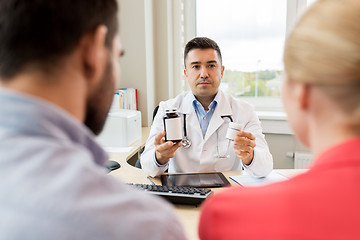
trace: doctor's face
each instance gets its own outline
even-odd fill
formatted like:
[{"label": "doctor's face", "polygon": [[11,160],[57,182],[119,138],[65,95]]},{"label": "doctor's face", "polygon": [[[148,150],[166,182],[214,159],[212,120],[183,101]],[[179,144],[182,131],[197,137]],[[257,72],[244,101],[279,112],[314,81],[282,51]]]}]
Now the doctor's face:
[{"label": "doctor's face", "polygon": [[187,80],[194,95],[199,98],[208,98],[213,97],[217,94],[220,83],[223,76],[224,68],[221,63],[220,58],[216,50],[210,48],[208,49],[193,49],[189,51],[186,58],[185,67],[184,73]]}]

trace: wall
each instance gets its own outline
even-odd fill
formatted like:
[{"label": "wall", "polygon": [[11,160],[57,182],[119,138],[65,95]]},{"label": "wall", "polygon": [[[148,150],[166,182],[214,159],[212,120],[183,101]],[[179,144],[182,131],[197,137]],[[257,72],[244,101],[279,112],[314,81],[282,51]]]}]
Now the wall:
[{"label": "wall", "polygon": [[154,1],[154,6],[153,10],[154,14],[154,50],[155,66],[155,91],[154,98],[156,105],[161,101],[165,100],[169,98],[169,83],[168,79],[169,75],[169,71],[168,62],[170,61],[168,52],[169,48],[169,41],[167,32],[168,24],[169,20],[167,14],[167,8],[166,1]]},{"label": "wall", "polygon": [[268,143],[270,150],[274,160],[274,169],[290,169],[294,168],[294,158],[288,154],[290,154],[296,151],[303,152],[309,152],[309,150],[298,141],[293,135],[285,134],[277,134],[265,133],[265,138]]},{"label": "wall", "polygon": [[[120,35],[125,54],[120,63],[122,71],[120,83],[120,87],[132,87],[138,89],[138,97],[139,109],[142,113],[142,126],[148,126],[151,122],[153,109],[162,101],[176,96],[182,89],[182,77],[178,67],[173,66],[180,63],[181,47],[174,47],[175,43],[179,45],[179,35],[180,29],[174,25],[181,24],[173,19],[181,19],[173,16],[179,16],[181,10],[178,1],[164,0],[160,1],[140,0],[119,0],[120,8]],[[178,55],[178,58],[173,57]]]},{"label": "wall", "polygon": [[309,152],[309,149],[300,143],[294,136],[291,128],[287,121],[287,117],[285,113],[257,112],[260,120],[265,138],[268,143],[271,154],[272,153],[274,161],[274,168],[279,169],[288,169],[294,168],[294,156],[293,158],[295,152]]},{"label": "wall", "polygon": [[146,44],[145,27],[145,5],[144,0],[119,0],[120,8],[120,18],[119,16],[120,24],[119,26],[120,30],[120,39],[125,52],[124,56],[120,59],[120,67],[121,71],[120,80],[120,87],[130,87],[138,89],[138,97],[139,109],[142,114],[142,124],[147,123],[147,102],[148,98],[147,89],[149,87],[147,80],[147,70],[148,68],[146,60],[146,53],[145,48]]}]

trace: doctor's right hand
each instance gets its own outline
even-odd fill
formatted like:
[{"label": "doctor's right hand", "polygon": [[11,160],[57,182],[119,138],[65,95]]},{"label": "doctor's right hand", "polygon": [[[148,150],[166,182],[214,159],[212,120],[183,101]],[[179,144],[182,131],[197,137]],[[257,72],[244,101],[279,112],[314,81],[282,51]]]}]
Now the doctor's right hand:
[{"label": "doctor's right hand", "polygon": [[174,143],[170,141],[165,142],[165,131],[161,131],[155,138],[154,142],[155,148],[155,156],[158,163],[162,165],[168,163],[169,159],[175,156],[175,152],[178,148],[182,146],[182,142]]}]

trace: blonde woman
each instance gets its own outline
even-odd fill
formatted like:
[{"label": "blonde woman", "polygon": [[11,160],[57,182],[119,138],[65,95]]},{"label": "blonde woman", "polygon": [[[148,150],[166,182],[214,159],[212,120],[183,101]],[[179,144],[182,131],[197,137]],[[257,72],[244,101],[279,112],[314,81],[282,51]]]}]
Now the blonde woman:
[{"label": "blonde woman", "polygon": [[283,182],[261,187],[245,188],[235,187],[217,194],[203,205],[199,230],[201,239],[348,239],[360,239],[360,68],[360,0],[318,0],[303,16],[287,39],[284,52],[285,76],[283,87],[283,100],[289,121],[298,139],[311,149],[315,157],[314,163],[306,173]]}]

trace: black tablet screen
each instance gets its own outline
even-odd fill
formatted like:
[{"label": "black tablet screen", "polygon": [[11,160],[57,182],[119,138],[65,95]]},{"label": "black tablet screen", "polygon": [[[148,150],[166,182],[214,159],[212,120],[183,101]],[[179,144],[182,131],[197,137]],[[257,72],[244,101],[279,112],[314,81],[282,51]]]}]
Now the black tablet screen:
[{"label": "black tablet screen", "polygon": [[215,173],[200,173],[178,174],[173,174],[161,175],[161,177],[162,185],[177,186],[201,187],[220,187],[225,186],[230,184],[222,173],[218,172],[213,172]]}]

